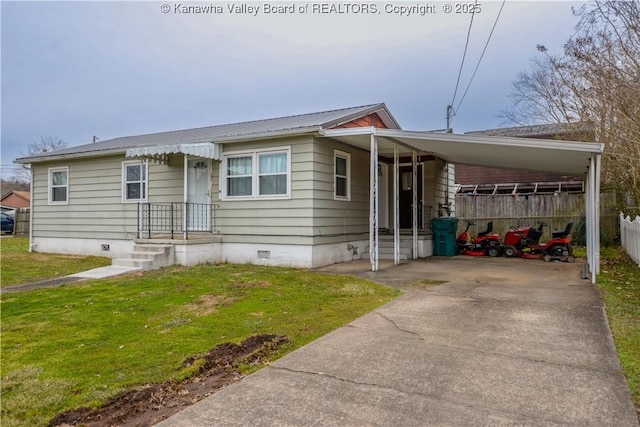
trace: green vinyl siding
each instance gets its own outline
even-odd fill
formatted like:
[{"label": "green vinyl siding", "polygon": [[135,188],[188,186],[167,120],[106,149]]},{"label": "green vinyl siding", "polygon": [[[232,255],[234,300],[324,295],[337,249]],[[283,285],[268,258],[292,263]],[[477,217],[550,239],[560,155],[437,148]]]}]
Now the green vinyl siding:
[{"label": "green vinyl siding", "polygon": [[[369,153],[331,140],[319,139],[314,145],[314,216],[315,244],[334,243],[354,239],[367,238],[369,227],[369,166],[370,160]],[[334,185],[334,150],[350,154],[350,174],[350,200],[334,200],[335,192]]]},{"label": "green vinyl siding", "polygon": [[[314,139],[311,134],[277,139],[224,144],[221,153],[276,148],[290,149],[290,198],[237,200],[221,199],[221,180],[224,176],[220,161],[211,161],[211,202],[216,205],[214,216],[214,228],[226,243],[319,244],[332,243],[366,238],[368,233],[369,201],[369,153],[328,139]],[[137,229],[137,203],[122,203],[122,162],[126,160],[124,154],[34,164],[34,237],[53,237],[134,239]],[[184,156],[170,155],[167,164],[148,162],[148,201],[152,203],[182,202],[184,198]],[[69,205],[48,206],[47,178],[48,167],[69,167]],[[334,149],[350,155],[350,200],[334,200]]]},{"label": "green vinyl siding", "polygon": [[212,189],[213,201],[217,206],[215,213],[215,228],[223,237],[223,242],[234,243],[311,244],[314,233],[313,224],[313,200],[314,194],[312,176],[313,152],[313,138],[309,135],[287,138],[282,138],[266,141],[259,141],[225,144],[221,153],[249,151],[270,148],[290,148],[291,181],[290,198],[234,200],[221,198],[220,178],[225,175],[220,169],[221,162],[214,162],[212,181]]},{"label": "green vinyl siding", "polygon": [[[34,211],[33,220],[33,237],[53,238],[133,239],[137,232],[137,203],[122,203],[122,162],[126,160],[123,154],[118,156],[98,157],[32,164],[34,185],[33,200]],[[183,200],[183,183],[182,156],[171,156],[168,165],[150,162],[148,189],[150,202],[157,203]],[[69,167],[69,198],[67,205],[48,205],[48,168],[63,166]]]}]

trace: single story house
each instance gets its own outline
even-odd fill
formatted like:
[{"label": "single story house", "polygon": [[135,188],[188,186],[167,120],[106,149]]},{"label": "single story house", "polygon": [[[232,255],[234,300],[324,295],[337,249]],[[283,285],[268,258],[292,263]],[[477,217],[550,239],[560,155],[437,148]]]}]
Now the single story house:
[{"label": "single story house", "polygon": [[[184,265],[225,262],[315,267],[367,257],[376,271],[379,259],[388,255],[396,261],[432,255],[431,218],[446,214],[454,199],[454,163],[541,170],[587,175],[588,220],[591,227],[597,226],[597,200],[601,144],[482,137],[426,132],[403,131],[384,103],[264,120],[112,139],[15,160],[32,166],[31,249],[35,251],[124,256],[140,244],[172,245],[176,262]],[[599,261],[598,233],[590,233],[589,262],[595,272]]]}]

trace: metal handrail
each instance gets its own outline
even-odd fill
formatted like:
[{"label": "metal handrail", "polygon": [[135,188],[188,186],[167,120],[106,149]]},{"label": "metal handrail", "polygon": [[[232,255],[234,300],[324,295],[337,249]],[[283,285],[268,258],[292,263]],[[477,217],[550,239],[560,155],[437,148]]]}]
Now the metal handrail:
[{"label": "metal handrail", "polygon": [[145,234],[150,239],[153,233],[170,233],[171,239],[175,238],[177,233],[183,235],[184,239],[188,239],[190,232],[196,231],[213,233],[215,229],[215,209],[218,205],[210,204],[175,202],[165,203],[152,203],[146,202],[138,204],[138,238],[142,238]]}]

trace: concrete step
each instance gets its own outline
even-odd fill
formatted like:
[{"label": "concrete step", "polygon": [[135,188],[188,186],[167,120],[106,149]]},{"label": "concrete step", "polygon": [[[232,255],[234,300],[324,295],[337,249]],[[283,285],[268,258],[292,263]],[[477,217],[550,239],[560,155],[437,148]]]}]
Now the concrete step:
[{"label": "concrete step", "polygon": [[[379,251],[378,254],[378,259],[391,260],[395,259],[394,258],[393,252],[389,253],[383,253]],[[408,254],[400,253],[399,256],[399,260],[407,260],[412,257]],[[370,252],[366,252],[362,254],[362,259],[370,259]]]},{"label": "concrete step", "polygon": [[173,245],[139,244],[135,244],[134,249],[129,258],[114,259],[111,264],[115,266],[138,268],[145,271],[157,269],[175,264],[175,251]]},{"label": "concrete step", "polygon": [[154,260],[146,259],[139,259],[123,258],[118,259],[112,259],[112,266],[127,267],[135,268],[140,269],[146,271],[154,269]]}]

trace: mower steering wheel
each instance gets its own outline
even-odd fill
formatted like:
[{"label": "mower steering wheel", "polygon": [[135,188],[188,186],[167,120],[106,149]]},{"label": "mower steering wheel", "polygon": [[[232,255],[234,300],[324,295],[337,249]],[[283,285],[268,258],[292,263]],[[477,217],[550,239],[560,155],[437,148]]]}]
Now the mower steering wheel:
[{"label": "mower steering wheel", "polygon": [[465,220],[468,225],[475,225],[475,222],[470,220]]}]

